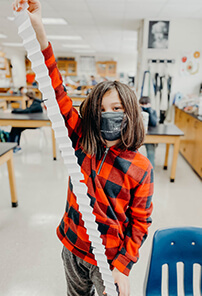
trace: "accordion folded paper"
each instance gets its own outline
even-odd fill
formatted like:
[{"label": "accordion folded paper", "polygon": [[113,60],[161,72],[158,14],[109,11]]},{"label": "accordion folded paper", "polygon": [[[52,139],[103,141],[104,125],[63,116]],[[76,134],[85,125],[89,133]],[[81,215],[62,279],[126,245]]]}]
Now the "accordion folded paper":
[{"label": "accordion folded paper", "polygon": [[46,99],[45,104],[47,108],[47,114],[52,123],[52,127],[54,130],[56,139],[59,145],[59,149],[61,150],[64,161],[64,163],[71,178],[73,187],[73,191],[77,198],[77,201],[89,238],[92,244],[94,255],[101,273],[104,283],[106,292],[108,296],[113,296],[117,295],[113,279],[105,254],[105,249],[102,243],[96,222],[92,207],[90,205],[90,199],[87,195],[87,188],[85,184],[80,181],[84,179],[79,166],[70,140],[68,137],[68,133],[64,123],[64,120],[60,112],[55,96],[55,92],[52,86],[50,77],[48,75],[48,70],[45,64],[44,58],[41,52],[39,43],[38,43],[34,29],[33,30],[29,16],[26,10],[28,6],[26,3],[24,10],[20,12],[15,12],[15,22],[18,27],[18,33],[22,38],[24,47],[27,51],[28,57],[32,64],[32,68],[36,75],[36,79],[39,84],[39,88],[43,95],[43,98]]}]

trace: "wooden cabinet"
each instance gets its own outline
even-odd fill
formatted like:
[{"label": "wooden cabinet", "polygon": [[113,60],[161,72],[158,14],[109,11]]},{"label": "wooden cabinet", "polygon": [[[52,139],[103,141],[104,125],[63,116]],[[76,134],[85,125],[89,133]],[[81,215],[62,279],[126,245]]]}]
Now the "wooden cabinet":
[{"label": "wooden cabinet", "polygon": [[102,77],[114,77],[116,76],[117,66],[117,62],[113,61],[109,61],[101,62],[103,61],[100,61],[96,62],[96,68],[97,74],[101,76]]},{"label": "wooden cabinet", "polygon": [[11,68],[11,64],[10,60],[6,58],[4,53],[2,52],[0,52],[0,77],[3,78],[10,78],[12,77]]},{"label": "wooden cabinet", "polygon": [[175,110],[175,123],[184,133],[184,137],[181,138],[180,147],[180,152],[188,162],[201,178],[202,178],[202,122],[198,119],[187,113],[182,110],[181,110],[176,107]]},{"label": "wooden cabinet", "polygon": [[58,59],[57,61],[57,65],[60,72],[62,76],[77,76],[77,62],[74,60],[66,60]]}]

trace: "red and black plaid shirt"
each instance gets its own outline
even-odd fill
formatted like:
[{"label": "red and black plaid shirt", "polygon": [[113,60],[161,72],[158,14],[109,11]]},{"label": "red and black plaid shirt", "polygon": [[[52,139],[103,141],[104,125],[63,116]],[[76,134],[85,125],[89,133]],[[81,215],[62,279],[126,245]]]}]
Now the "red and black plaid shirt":
[{"label": "red and black plaid shirt", "polygon": [[[111,269],[115,267],[124,274],[128,275],[132,266],[138,259],[139,254],[138,250],[147,236],[148,228],[151,223],[152,202],[151,202],[153,191],[153,171],[150,162],[142,155],[137,151],[122,151],[114,146],[110,148],[100,170],[100,166],[104,156],[100,159],[83,152],[79,144],[82,133],[82,120],[78,114],[77,110],[72,107],[72,101],[67,95],[62,84],[62,79],[57,67],[51,44],[43,52],[45,59],[56,95],[58,103],[75,150],[76,155],[88,189],[88,196],[95,215],[97,224],[106,249],[106,254]],[[92,250],[91,244],[85,229],[81,214],[78,209],[78,205],[73,190],[70,177],[69,182],[67,201],[65,212],[61,222],[57,229],[57,235],[67,249],[79,257],[92,264],[97,265]]]}]

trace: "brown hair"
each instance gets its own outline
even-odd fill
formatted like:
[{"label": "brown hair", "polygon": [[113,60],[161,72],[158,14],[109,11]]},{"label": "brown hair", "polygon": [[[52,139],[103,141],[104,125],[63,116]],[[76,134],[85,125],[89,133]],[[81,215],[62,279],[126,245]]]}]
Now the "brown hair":
[{"label": "brown hair", "polygon": [[143,96],[139,99],[139,103],[143,105],[145,105],[149,103],[151,103],[151,101],[149,97],[147,96]]},{"label": "brown hair", "polygon": [[96,85],[85,100],[80,107],[80,114],[83,119],[82,130],[82,135],[81,144],[84,151],[92,155],[98,153],[101,148],[102,144],[106,144],[101,134],[100,128],[101,124],[101,109],[102,99],[105,94],[106,93],[114,89],[118,92],[120,99],[124,109],[126,123],[127,123],[121,135],[120,143],[117,146],[122,150],[135,150],[139,148],[143,143],[145,134],[145,131],[142,119],[140,107],[139,107],[136,96],[134,92],[131,88],[124,84],[120,82],[116,81],[105,81]]}]

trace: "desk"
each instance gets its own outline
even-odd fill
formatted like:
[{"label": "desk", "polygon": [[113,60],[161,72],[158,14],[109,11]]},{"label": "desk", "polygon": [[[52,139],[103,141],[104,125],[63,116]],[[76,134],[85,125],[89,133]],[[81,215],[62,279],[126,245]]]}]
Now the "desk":
[{"label": "desk", "polygon": [[[5,126],[10,125],[13,127],[29,127],[34,128],[46,126],[50,126],[51,128],[51,122],[48,117],[45,113],[40,113],[20,114],[16,114],[4,112],[0,112],[0,126]],[[53,159],[56,160],[56,145],[54,133],[53,128],[52,130],[52,139],[53,155]]]},{"label": "desk", "polygon": [[17,207],[18,205],[17,195],[16,188],[15,178],[14,174],[13,157],[13,148],[17,146],[17,143],[0,143],[0,165],[1,165],[6,162],[7,162],[8,173],[10,186],[11,198],[12,203],[12,207]]},{"label": "desk", "polygon": [[[20,114],[16,114],[0,111],[0,126],[5,126],[9,125],[13,127],[28,127],[35,128],[45,126],[50,126],[51,128],[51,122],[48,117],[45,113],[38,113]],[[52,138],[53,156],[53,160],[56,160],[56,143],[55,138],[54,131],[52,128]],[[76,103],[72,106],[79,107]]]},{"label": "desk", "polygon": [[26,108],[26,101],[30,100],[29,99],[27,96],[23,95],[13,95],[5,93],[0,93],[0,100],[4,100],[9,102],[12,101],[17,101],[21,103],[21,108],[24,109]]},{"label": "desk", "polygon": [[85,100],[87,96],[83,95],[70,95],[69,97],[71,98],[73,105],[74,108],[78,110],[76,111],[79,111],[79,107],[84,100]]},{"label": "desk", "polygon": [[164,165],[164,169],[167,169],[168,163],[168,159],[170,143],[171,144],[175,145],[174,146],[171,171],[170,179],[171,183],[175,181],[175,175],[176,171],[177,159],[179,151],[180,141],[180,137],[184,135],[184,134],[177,126],[173,125],[169,125],[159,124],[158,126],[154,127],[149,127],[145,139],[144,143],[152,143],[156,144],[161,143],[165,143],[166,145],[166,151]]},{"label": "desk", "polygon": [[87,97],[86,95],[79,95],[73,94],[71,95],[72,94],[68,95],[72,100],[73,101],[77,101],[81,102],[85,100]]}]

